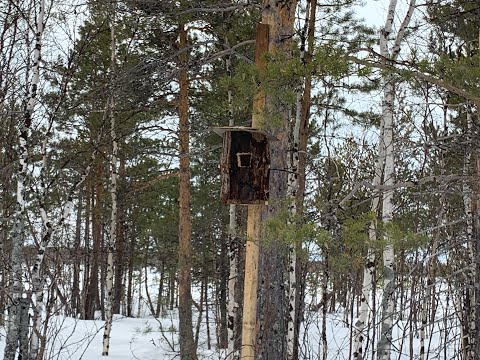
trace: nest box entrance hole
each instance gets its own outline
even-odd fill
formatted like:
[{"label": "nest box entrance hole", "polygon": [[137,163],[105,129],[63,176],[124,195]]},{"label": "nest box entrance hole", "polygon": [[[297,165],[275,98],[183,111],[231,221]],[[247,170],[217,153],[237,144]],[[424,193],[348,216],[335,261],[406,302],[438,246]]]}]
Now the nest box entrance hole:
[{"label": "nest box entrance hole", "polygon": [[237,153],[237,165],[239,168],[248,167],[248,168],[251,167],[252,163],[252,154],[250,153]]}]

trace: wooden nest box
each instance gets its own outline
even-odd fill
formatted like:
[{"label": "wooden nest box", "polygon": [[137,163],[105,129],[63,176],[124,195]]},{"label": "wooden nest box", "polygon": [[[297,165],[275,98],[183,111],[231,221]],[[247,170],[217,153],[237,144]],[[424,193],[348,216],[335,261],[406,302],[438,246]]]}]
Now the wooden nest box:
[{"label": "wooden nest box", "polygon": [[223,138],[223,150],[220,164],[221,178],[221,199],[224,204],[265,204],[268,200],[269,194],[270,147],[268,142],[277,140],[274,136],[264,131],[247,127],[217,127],[212,130]]}]

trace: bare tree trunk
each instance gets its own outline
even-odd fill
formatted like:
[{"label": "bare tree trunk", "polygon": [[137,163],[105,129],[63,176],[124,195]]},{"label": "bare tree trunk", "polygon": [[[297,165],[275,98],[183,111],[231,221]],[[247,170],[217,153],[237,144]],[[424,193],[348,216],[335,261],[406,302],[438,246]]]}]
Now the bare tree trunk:
[{"label": "bare tree trunk", "polygon": [[143,280],[142,276],[143,270],[142,266],[139,267],[138,284],[138,299],[136,317],[140,319],[142,312],[143,299],[142,292],[142,284]]},{"label": "bare tree trunk", "polygon": [[129,252],[128,273],[128,277],[127,298],[126,311],[127,317],[133,317],[133,312],[132,314],[133,308],[133,280],[134,264],[135,236],[135,232],[133,232],[129,235],[131,236],[130,241]]},{"label": "bare tree trunk", "polygon": [[164,280],[165,268],[165,264],[162,260],[161,265],[161,267],[159,283],[159,287],[158,291],[156,308],[155,315],[158,318],[163,310],[163,296]]},{"label": "bare tree trunk", "polygon": [[[471,300],[474,300],[475,294],[472,295],[472,290],[475,286],[475,270],[474,261],[475,255],[474,219],[473,193],[472,188],[466,180],[463,184],[463,192],[462,192],[466,222],[466,228],[468,256],[472,264],[468,268],[465,280],[467,284],[465,291],[465,296],[460,297],[459,302],[463,302],[463,309],[460,311],[462,314],[461,337],[462,351],[464,359],[474,359],[475,349],[473,345],[475,341],[475,311]],[[463,176],[468,177],[472,165],[471,154],[466,151],[464,159]],[[471,131],[472,123],[471,113],[467,107],[467,125],[468,133]]]},{"label": "bare tree trunk", "polygon": [[197,307],[198,312],[198,316],[196,325],[194,343],[195,341],[195,347],[198,347],[199,336],[201,327],[201,323],[203,315],[204,292],[204,289],[206,285],[205,282],[205,278],[202,278],[200,290],[200,299],[199,304]]},{"label": "bare tree trunk", "polygon": [[150,295],[148,277],[148,246],[146,246],[144,256],[144,269],[145,273],[144,280],[145,293],[148,307],[150,311],[150,315],[154,316],[155,314],[155,309]]},{"label": "bare tree trunk", "polygon": [[322,252],[324,257],[324,271],[322,282],[322,328],[321,332],[322,354],[322,360],[327,360],[328,351],[327,328],[327,322],[328,300],[328,285],[330,280],[329,257],[329,251],[327,247],[324,247]]},{"label": "bare tree trunk", "polygon": [[[393,317],[395,308],[394,299],[395,281],[395,260],[393,246],[391,239],[389,238],[388,231],[386,231],[385,238],[385,245],[383,253],[384,292],[382,302],[382,314],[381,335],[378,346],[378,355],[379,359],[386,360],[390,359],[390,353],[392,338]],[[393,109],[394,91],[393,86],[390,82],[385,85],[385,93],[383,117],[385,122],[384,134],[385,148],[385,166],[384,171],[385,185],[393,185],[393,179]],[[383,197],[382,218],[384,226],[392,221],[393,213],[393,206],[392,202],[393,190],[386,190]]]},{"label": "bare tree trunk", "polygon": [[226,360],[235,360],[238,356],[238,350],[235,346],[236,338],[235,325],[237,321],[238,313],[238,306],[235,294],[238,283],[238,244],[239,240],[236,234],[236,205],[231,204],[229,210],[229,218],[230,216],[228,233],[229,255],[228,253],[229,265],[228,290],[228,313],[227,336],[228,340],[227,355]]},{"label": "bare tree trunk", "polygon": [[[257,315],[259,329],[257,339],[257,353],[258,359],[285,359],[287,355],[287,346],[286,342],[288,330],[287,326],[289,314],[285,288],[285,265],[287,261],[288,249],[285,243],[279,239],[274,239],[268,244],[261,244],[260,251],[258,300]],[[273,54],[282,52],[288,59],[291,55],[290,48],[297,3],[296,0],[283,1],[263,0],[262,5],[262,22],[270,25],[269,46],[269,52]],[[291,106],[284,104],[273,104],[267,93],[267,111],[275,106],[282,120],[280,125],[269,130],[280,140],[271,143],[271,169],[287,169],[287,160],[289,124],[291,117]],[[281,200],[287,196],[287,174],[282,171],[271,171],[270,176],[270,197],[267,218],[274,218],[282,209]]]},{"label": "bare tree trunk", "polygon": [[116,53],[115,20],[115,6],[113,4],[111,24],[111,79],[112,94],[110,96],[108,108],[110,115],[110,130],[112,142],[111,171],[110,177],[111,181],[110,193],[111,195],[111,212],[110,231],[107,246],[107,260],[106,283],[105,323],[103,339],[103,345],[102,356],[109,356],[110,336],[113,320],[113,313],[114,291],[113,287],[114,273],[114,249],[117,237],[117,162],[118,146],[116,136],[116,127],[114,111],[115,101],[114,84]]},{"label": "bare tree trunk", "polygon": [[[384,183],[389,189],[385,191],[383,195],[382,218],[383,224],[386,225],[392,221],[393,213],[393,206],[392,201],[393,191],[391,188],[394,182],[393,134],[394,100],[395,97],[393,77],[388,74],[384,80],[384,88],[382,104],[382,119],[384,126],[384,136],[382,140],[385,145],[385,154]],[[395,261],[393,245],[387,231],[384,237],[385,245],[383,253],[384,292],[382,302],[381,332],[378,347],[377,355],[379,360],[386,360],[390,359],[392,340],[393,317],[395,308],[394,296],[395,284]],[[380,35],[380,51],[386,62],[397,59],[400,50],[400,46],[406,30],[410,22],[413,11],[415,7],[415,0],[411,0],[405,17],[398,31],[391,52],[388,48],[388,42],[391,35],[397,2],[396,0],[391,0],[388,9],[387,19]]]},{"label": "bare tree trunk", "polygon": [[[235,294],[238,283],[238,255],[239,253],[238,248],[239,242],[236,231],[237,226],[236,215],[236,205],[232,203],[229,207],[228,247],[229,270],[228,285],[228,298],[227,333],[228,344],[227,349],[227,355],[226,360],[233,360],[239,357],[239,352],[235,345],[235,336],[236,338],[235,326],[238,316],[238,305],[235,300]],[[228,108],[229,126],[234,126],[233,109],[233,95],[230,88],[228,91]],[[226,70],[229,77],[231,77],[231,58],[229,55],[226,59]]]},{"label": "bare tree trunk", "polygon": [[[188,80],[187,67],[188,56],[185,50],[179,57],[180,79],[179,77],[180,89],[178,105],[179,119],[179,131],[180,143],[179,150],[180,154],[179,185],[179,294],[179,328],[180,360],[196,360],[197,357],[192,327],[192,305],[191,282],[192,251],[191,246],[191,225],[190,202],[190,179],[189,146],[188,95]],[[183,23],[179,27],[179,49],[186,49],[187,45],[187,33]]]},{"label": "bare tree trunk", "polygon": [[89,282],[87,286],[85,305],[85,318],[88,320],[94,320],[95,312],[99,307],[99,284],[98,280],[99,274],[99,259],[101,254],[102,230],[101,218],[103,198],[103,185],[102,181],[103,177],[103,166],[100,155],[96,155],[95,176],[95,199],[93,207],[93,246],[92,253],[90,257],[90,267]]},{"label": "bare tree trunk", "polygon": [[76,318],[80,308],[80,277],[81,251],[80,253],[81,245],[81,229],[82,215],[83,189],[80,189],[79,192],[77,208],[76,226],[75,233],[75,240],[73,254],[74,257],[73,262],[73,272],[72,287],[71,312],[71,316]]},{"label": "bare tree trunk", "polygon": [[[114,276],[114,293],[113,314],[121,314],[121,305],[125,290],[124,274],[126,262],[125,256],[126,254],[125,249],[126,245],[125,210],[125,204],[120,200],[117,207],[117,235],[115,247],[116,262]],[[117,187],[120,195],[124,193],[121,179],[125,179],[125,161],[124,157],[120,157],[119,172],[119,183]]]},{"label": "bare tree trunk", "polygon": [[[362,293],[360,301],[360,307],[358,319],[355,325],[355,337],[353,358],[356,360],[362,360],[364,357],[364,350],[363,343],[366,334],[365,332],[366,324],[368,317],[370,307],[370,294],[373,288],[374,273],[376,269],[376,262],[374,249],[368,247],[363,276]],[[380,130],[378,148],[378,154],[375,165],[375,175],[373,181],[373,185],[376,186],[380,185],[382,181],[382,176],[385,160],[385,144],[383,140],[384,136],[384,122],[382,121],[380,125]],[[375,219],[369,226],[369,241],[374,242],[377,238],[377,223]],[[373,199],[371,208],[376,218],[379,210],[380,200],[380,195],[376,195]]]},{"label": "bare tree trunk", "polygon": [[[309,135],[308,131],[310,119],[310,115],[312,83],[312,74],[308,71],[304,80],[303,96],[302,94],[300,114],[301,119],[299,131],[298,158],[298,178],[297,203],[299,218],[303,218],[304,201],[306,182],[306,164],[307,144]],[[293,349],[293,359],[299,359],[299,335],[301,322],[303,321],[303,316],[305,304],[304,298],[306,283],[307,262],[304,258],[300,257],[296,263],[298,277],[296,282],[297,286],[295,331]],[[316,23],[317,0],[309,0],[309,12],[307,11],[307,18],[305,21],[308,25],[306,37],[306,49],[304,51],[304,56],[303,60],[305,67],[312,63],[314,50],[314,46]],[[297,251],[302,248],[300,242],[297,246]],[[305,40],[302,40],[303,45]]]},{"label": "bare tree trunk", "polygon": [[[385,245],[383,252],[383,289],[382,312],[380,339],[378,343],[378,351],[377,355],[379,360],[389,360],[392,343],[393,316],[395,308],[394,296],[395,286],[395,256],[392,242],[386,230],[384,239]],[[389,189],[384,192],[383,197],[382,220],[385,226],[392,221],[393,215],[393,206],[392,202],[393,190],[391,190],[394,180],[393,137],[393,117],[395,94],[394,81],[392,75],[388,75],[384,80],[384,85],[382,107],[382,120],[384,124],[384,135],[383,140],[385,144],[385,156],[384,183]],[[389,5],[387,19],[380,36],[380,52],[385,59],[394,60],[397,58],[400,51],[400,46],[407,28],[410,22],[415,5],[415,0],[411,0],[405,17],[399,29],[391,53],[388,49],[388,40],[391,34],[397,1],[391,0]]]},{"label": "bare tree trunk", "polygon": [[175,305],[176,293],[175,295],[176,283],[176,275],[175,270],[171,270],[170,272],[169,283],[169,300],[168,298],[169,304],[169,309],[172,310],[174,309]]},{"label": "bare tree trunk", "polygon": [[92,190],[92,187],[88,179],[85,188],[85,218],[84,225],[85,223],[84,242],[84,253],[83,260],[84,264],[83,279],[83,289],[81,299],[81,319],[86,319],[86,309],[87,293],[86,288],[87,290],[89,282],[90,266],[90,232],[92,198],[91,194]]},{"label": "bare tree trunk", "polygon": [[[311,101],[308,87],[311,87],[311,77],[301,78],[297,91],[297,95],[295,115],[293,130],[290,135],[290,141],[288,159],[287,196],[289,203],[289,215],[288,224],[300,226],[301,222],[303,205],[303,193],[301,187],[301,174],[305,172],[305,162],[300,161],[302,127],[303,120],[307,117],[302,112],[302,110],[306,112],[310,110],[305,108],[304,104]],[[301,241],[296,241],[289,245],[288,260],[288,264],[287,295],[289,303],[289,309],[287,329],[287,359],[294,359],[298,356],[295,349],[298,345],[298,330],[299,302],[304,299],[299,299],[299,291],[301,288],[297,282],[302,280],[298,276],[298,272],[300,267],[297,261],[297,251],[302,249],[302,245]],[[315,27],[316,9],[316,0],[307,2],[306,15],[301,33],[300,54],[300,59],[305,66],[311,61],[311,57],[306,56],[308,42],[308,51],[313,51],[313,36]]]},{"label": "bare tree trunk", "polygon": [[208,276],[206,272],[205,277],[205,287],[204,292],[205,292],[204,296],[205,306],[205,320],[206,324],[207,342],[207,349],[211,351],[211,336],[210,331],[209,316],[209,312],[208,291]]}]

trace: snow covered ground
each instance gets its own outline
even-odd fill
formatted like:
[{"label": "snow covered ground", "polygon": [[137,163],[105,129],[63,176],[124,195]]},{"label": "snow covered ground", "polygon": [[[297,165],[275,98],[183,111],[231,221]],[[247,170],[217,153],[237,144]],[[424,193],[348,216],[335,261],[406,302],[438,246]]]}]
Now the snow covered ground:
[{"label": "snow covered ground", "polygon": [[[117,360],[178,360],[178,310],[164,310],[161,318],[157,319],[151,316],[147,306],[143,301],[139,305],[137,296],[132,307],[140,317],[130,318],[115,315],[112,329],[109,358]],[[48,331],[48,346],[45,359],[58,360],[86,360],[105,359],[101,354],[104,321],[98,320],[87,321],[57,316],[50,319]],[[440,291],[435,314],[436,322],[427,326],[425,337],[425,347],[428,354],[428,360],[452,360],[459,359],[460,337],[459,331],[458,304],[453,303],[446,284],[439,284]],[[337,305],[335,311],[326,315],[327,360],[340,360],[351,359],[352,346],[351,330],[352,312]],[[419,359],[421,345],[419,337],[420,323],[419,314],[415,315],[416,321],[411,321],[409,305],[405,303],[402,312],[398,303],[398,309],[404,316],[400,319],[395,317],[393,333],[392,360]],[[324,348],[322,340],[323,316],[321,307],[316,311],[306,311],[299,341],[301,360],[317,360],[323,358]],[[217,348],[214,297],[216,292],[212,289],[209,295],[209,333],[206,326],[205,312],[203,312],[200,324],[198,344],[199,360],[225,360],[225,351]],[[321,297],[320,289],[308,292],[306,303],[312,305],[318,304]],[[2,356],[5,344],[5,330],[0,327],[0,356]],[[193,306],[193,332],[195,337],[199,314],[197,309]],[[193,298],[199,304],[201,296],[198,287],[193,287]],[[372,354],[371,344],[365,348],[366,359],[376,359]],[[378,326],[375,335],[371,328],[367,338],[379,337]],[[377,293],[376,300],[377,305],[381,303],[381,296]],[[155,291],[157,285],[152,281],[151,294]],[[380,323],[378,310],[375,323]],[[156,279],[153,272],[149,279]]]},{"label": "snow covered ground", "polygon": [[[147,318],[126,318],[119,316],[115,316],[111,337],[110,358],[117,360],[128,360],[139,359],[143,360],[178,359],[178,346],[177,333],[178,323],[176,311],[167,311],[164,317],[158,320],[151,317]],[[89,321],[59,317],[52,318],[49,331],[49,344],[45,359],[68,360],[88,360],[101,359],[103,328],[103,320]],[[349,359],[350,347],[350,327],[345,321],[344,313],[327,314],[327,352],[329,360]],[[321,337],[322,329],[321,312],[315,313],[307,313],[308,332],[302,332],[300,339],[302,359],[307,360],[322,359],[323,348]],[[457,344],[452,339],[452,329],[445,331],[441,321],[436,324],[434,331],[427,336],[426,345],[429,350],[429,359],[455,359]],[[394,331],[394,342],[392,360],[418,359],[420,343],[416,332],[412,333],[413,344],[410,349],[410,335],[409,325],[404,321],[397,321]],[[215,326],[212,321],[211,328],[211,350],[207,350],[207,331],[203,322],[199,335],[199,359],[206,360],[220,360],[226,358],[221,350],[216,349]],[[4,338],[5,332],[1,329],[0,354],[2,354],[5,343]],[[445,339],[450,339],[450,344],[445,348]],[[194,313],[194,325],[198,315]],[[409,354],[413,348],[413,357]]]},{"label": "snow covered ground", "polygon": [[[177,328],[176,312],[172,312],[167,316],[159,320],[152,318],[126,318],[119,316],[115,316],[111,334],[110,359],[126,360],[135,359],[147,360],[172,359],[177,358],[178,343],[176,334]],[[62,317],[56,317],[51,320],[49,332],[49,346],[47,350],[46,358],[50,359],[67,360],[65,359],[77,360],[81,359],[86,360],[101,359],[102,348],[103,326],[104,322],[100,320],[86,321]],[[215,346],[214,329],[212,328],[212,350],[207,350],[205,326],[199,335],[200,359],[222,359]],[[3,354],[5,333],[2,328],[0,346],[0,354]]]}]

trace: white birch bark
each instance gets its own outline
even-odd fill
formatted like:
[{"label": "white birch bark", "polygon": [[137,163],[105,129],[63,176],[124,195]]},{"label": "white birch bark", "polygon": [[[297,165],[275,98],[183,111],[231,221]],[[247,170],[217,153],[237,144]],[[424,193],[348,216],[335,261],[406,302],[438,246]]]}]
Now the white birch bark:
[{"label": "white birch bark", "polygon": [[[373,286],[373,277],[376,267],[376,261],[374,249],[368,247],[364,270],[362,288],[362,295],[360,301],[360,305],[358,319],[355,324],[354,333],[354,348],[353,356],[354,360],[362,360],[364,356],[363,349],[363,342],[366,335],[365,331],[370,307],[370,297]],[[373,186],[380,186],[382,179],[382,175],[384,164],[385,150],[383,141],[379,141],[378,146],[378,154],[375,165],[375,175],[373,181]],[[376,240],[377,228],[376,221],[372,221],[369,228],[369,233],[368,233],[370,242],[374,242]],[[377,193],[372,200],[371,212],[376,215],[379,209],[380,195]],[[383,140],[384,134],[384,125],[382,121],[381,124],[379,138]]]},{"label": "white birch bark", "polygon": [[[235,291],[237,286],[238,274],[238,240],[236,230],[237,226],[236,215],[236,204],[230,204],[229,209],[228,248],[229,269],[228,288],[227,322],[227,351],[226,360],[231,360],[238,359],[239,355],[239,351],[235,347],[235,331],[238,315],[238,305],[235,299]],[[228,109],[229,126],[234,126],[233,109],[233,94],[230,88],[227,93]],[[231,64],[231,57],[230,55],[226,57],[226,73],[230,78],[232,73]],[[228,48],[228,38],[225,42]]]},{"label": "white birch bark", "polygon": [[[297,110],[295,118],[295,124],[293,132],[293,140],[291,144],[291,151],[288,157],[288,163],[287,198],[290,200],[288,225],[292,225],[296,222],[297,210],[297,200],[296,196],[299,185],[299,176],[298,171],[299,157],[298,153],[299,145],[299,137],[301,114],[301,91],[297,92]],[[287,328],[287,359],[293,359],[296,316],[296,302],[297,288],[296,284],[297,278],[296,270],[297,266],[297,262],[296,243],[294,242],[289,245],[288,262],[288,303],[289,301],[288,310],[289,314]]]},{"label": "white birch bark", "polygon": [[40,78],[40,66],[45,4],[45,0],[41,0],[36,21],[36,27],[35,46],[33,58],[32,77],[27,103],[23,119],[20,124],[19,139],[19,170],[17,174],[16,209],[14,216],[11,267],[13,284],[10,289],[10,299],[8,324],[4,354],[4,360],[14,360],[18,342],[21,340],[20,351],[22,358],[27,358],[27,354],[28,340],[26,344],[23,334],[28,332],[28,320],[26,325],[26,329],[22,329],[26,324],[22,320],[22,303],[25,307],[25,303],[22,299],[23,288],[22,279],[23,274],[22,263],[22,252],[24,237],[25,215],[25,182],[27,175],[28,141],[33,112],[37,101],[37,90]]},{"label": "white birch bark", "polygon": [[[45,170],[47,165],[47,152],[48,134],[51,128],[51,123],[42,143],[42,153],[43,157],[40,172],[40,196],[38,196],[39,208],[43,226],[42,236],[32,270],[32,298],[34,306],[34,318],[33,329],[30,340],[30,348],[28,352],[29,312],[30,301],[29,297],[22,297],[23,290],[22,279],[23,273],[21,261],[21,256],[23,244],[23,233],[25,212],[24,183],[27,176],[27,146],[32,118],[37,99],[37,91],[40,80],[40,69],[43,31],[44,32],[45,0],[41,0],[39,6],[36,22],[35,45],[33,57],[32,76],[29,95],[23,121],[20,125],[19,144],[19,157],[20,167],[17,182],[17,210],[15,214],[14,235],[12,254],[13,289],[11,297],[12,301],[10,326],[7,332],[7,343],[5,348],[4,359],[13,359],[19,341],[20,345],[20,350],[23,358],[35,359],[39,357],[40,345],[40,339],[42,332],[42,314],[44,310],[43,295],[43,279],[40,271],[48,244],[56,231],[64,225],[73,207],[73,195],[85,180],[90,172],[91,164],[96,152],[92,153],[90,164],[86,168],[84,173],[68,192],[67,199],[63,205],[60,216],[56,223],[52,223],[48,217],[45,204],[46,190]],[[100,143],[100,134],[96,142]]]},{"label": "white birch bark", "polygon": [[[300,186],[299,163],[300,130],[302,118],[302,103],[304,92],[305,78],[301,77],[296,96],[296,104],[294,124],[289,146],[290,150],[287,159],[288,176],[287,177],[287,198],[289,202],[289,216],[287,221],[288,225],[296,224],[298,215],[297,202],[297,194]],[[294,242],[289,245],[288,260],[287,298],[289,303],[288,307],[287,338],[287,359],[290,360],[294,358],[296,327],[297,305],[298,301],[297,296],[297,244]],[[307,32],[309,32],[309,27],[316,25],[310,23],[311,19],[315,20],[315,14],[311,13],[316,11],[316,4],[312,6],[309,0],[305,11],[306,15],[302,29],[301,35],[300,52],[300,60],[304,65],[307,43]],[[313,49],[308,49],[308,51],[313,51]]]},{"label": "white birch bark", "polygon": [[[55,232],[63,226],[70,215],[74,206],[73,194],[77,191],[87,178],[90,172],[97,151],[93,151],[91,155],[89,163],[85,169],[83,174],[78,180],[70,189],[67,195],[67,199],[63,204],[61,213],[56,223],[52,223],[47,214],[45,203],[45,197],[47,196],[44,185],[42,184],[40,204],[40,210],[43,226],[42,236],[32,269],[32,276],[33,293],[35,296],[33,300],[34,308],[34,325],[33,332],[31,336],[29,356],[30,359],[37,359],[40,348],[40,339],[42,332],[42,316],[45,306],[43,302],[43,294],[44,280],[41,272],[41,268],[44,258],[46,250]],[[43,174],[46,164],[47,155],[46,150],[46,142],[44,142],[42,151],[43,155],[42,168],[39,173]],[[95,143],[100,143],[101,137],[100,133]],[[41,179],[41,183],[44,184],[44,179]]]},{"label": "white birch bark", "polygon": [[[395,259],[393,245],[387,230],[384,236],[385,246],[383,252],[383,278],[384,276],[382,307],[381,326],[381,331],[378,346],[378,360],[386,360],[390,359],[390,355],[392,339],[392,332],[394,308],[395,272]],[[393,112],[394,90],[393,83],[390,81],[385,84],[383,107],[382,111],[385,124],[384,134],[385,150],[384,184],[388,186],[393,185],[394,168],[393,149]],[[383,193],[382,221],[385,227],[392,221],[393,215],[393,203],[392,205],[393,190],[388,189]]]},{"label": "white birch bark", "polygon": [[[382,140],[385,145],[385,153],[384,184],[387,188],[383,195],[382,218],[383,224],[386,225],[392,221],[393,215],[393,206],[392,202],[393,192],[391,188],[394,182],[393,133],[394,103],[395,96],[394,87],[394,81],[392,75],[386,74],[384,80],[384,88],[382,104],[382,120],[384,124],[384,136]],[[380,360],[389,360],[391,351],[392,337],[393,318],[395,307],[394,299],[395,281],[395,256],[392,242],[387,231],[384,236],[385,246],[383,252],[383,274],[384,278],[380,338],[378,343],[377,358]],[[390,0],[387,17],[385,25],[380,34],[380,53],[387,63],[392,60],[394,60],[398,57],[405,32],[410,22],[416,2],[415,0],[411,0],[405,17],[401,24],[394,42],[391,53],[388,48],[389,37],[391,36],[396,8],[397,4],[397,0]]]},{"label": "white birch bark", "polygon": [[111,33],[111,82],[112,92],[109,103],[110,123],[110,130],[112,142],[111,175],[111,186],[110,191],[112,204],[110,230],[107,248],[107,263],[106,286],[105,319],[105,324],[103,340],[103,347],[102,356],[109,356],[110,337],[113,319],[113,281],[114,273],[113,254],[116,241],[117,225],[117,159],[118,147],[115,128],[114,103],[114,83],[113,79],[115,66],[116,43],[114,23],[115,15],[115,9],[112,10]]},{"label": "white birch bark", "polygon": [[229,360],[237,359],[239,354],[235,347],[235,329],[238,312],[238,305],[235,300],[235,290],[237,285],[238,271],[238,253],[236,227],[236,206],[232,203],[229,208],[229,232],[228,236],[229,242],[229,268],[228,291],[228,305],[227,309],[228,313],[227,326],[227,355],[226,359]]},{"label": "white birch bark", "polygon": [[[382,103],[382,114],[380,131],[378,157],[376,164],[373,185],[378,186],[382,184],[382,169],[384,169],[383,178],[383,185],[393,185],[393,122],[394,88],[391,76],[387,76],[384,82],[384,91]],[[363,341],[365,334],[365,329],[369,311],[369,303],[370,293],[373,287],[373,274],[375,270],[375,257],[373,249],[369,248],[367,251],[362,288],[362,293],[358,319],[355,325],[354,348],[353,356],[355,360],[363,359]],[[386,22],[380,36],[380,51],[383,58],[392,60],[396,59],[400,51],[403,38],[411,18],[415,4],[415,0],[411,1],[406,15],[397,34],[391,53],[388,49],[388,41],[392,30],[397,1],[391,0],[389,4]],[[393,292],[384,299],[385,310],[382,316],[386,316],[382,322],[382,328],[378,356],[385,356],[389,359],[390,348],[387,344],[391,338],[390,313],[393,313]],[[389,275],[385,277],[384,290],[391,291],[394,287],[394,256],[393,249],[387,238],[387,245],[384,251],[384,273]],[[385,192],[382,203],[382,221],[387,222],[391,221],[393,210],[391,199],[394,191],[390,189]],[[372,212],[377,213],[380,200],[379,195],[375,195],[372,202]],[[369,231],[370,240],[376,240],[376,224],[371,224]]]}]

